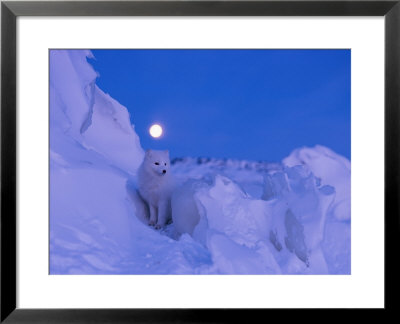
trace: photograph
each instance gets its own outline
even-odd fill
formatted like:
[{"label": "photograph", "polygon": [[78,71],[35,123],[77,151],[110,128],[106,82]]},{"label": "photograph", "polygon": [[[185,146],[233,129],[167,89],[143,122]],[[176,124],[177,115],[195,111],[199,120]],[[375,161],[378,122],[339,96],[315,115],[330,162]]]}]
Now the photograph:
[{"label": "photograph", "polygon": [[351,49],[254,49],[250,48],[214,49],[146,49],[71,49],[51,48],[49,53],[49,275],[351,275]]}]

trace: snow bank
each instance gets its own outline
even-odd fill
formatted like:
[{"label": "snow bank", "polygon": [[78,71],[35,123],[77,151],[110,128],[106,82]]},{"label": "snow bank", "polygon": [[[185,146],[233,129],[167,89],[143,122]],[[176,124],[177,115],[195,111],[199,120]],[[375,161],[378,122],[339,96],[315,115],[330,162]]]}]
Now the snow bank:
[{"label": "snow bank", "polygon": [[130,123],[128,110],[99,89],[95,83],[98,75],[87,61],[87,57],[92,57],[91,52],[83,50],[50,50],[50,145],[52,150],[58,154],[61,149],[65,155],[64,145],[60,143],[60,137],[72,139],[90,151],[100,154],[109,164],[121,168],[124,172],[134,173],[140,164],[144,154],[139,142],[139,138]]},{"label": "snow bank", "polygon": [[85,59],[92,54],[88,51],[67,51],[57,50],[50,53],[50,274],[188,274],[207,273],[212,262],[208,250],[188,235],[182,235],[179,241],[172,239],[168,229],[162,232],[157,231],[145,225],[147,208],[136,192],[134,175],[144,156],[138,137],[130,123],[127,109],[100,90],[95,83],[97,75]]},{"label": "snow bank", "polygon": [[195,228],[193,236],[207,246],[211,254],[215,269],[218,273],[231,274],[267,274],[280,273],[279,267],[271,253],[269,247],[268,236],[272,214],[268,202],[257,199],[253,199],[231,180],[225,177],[216,175],[213,185],[209,188],[204,188],[196,192],[195,197],[199,206],[201,220],[199,226]]},{"label": "snow bank", "polygon": [[[297,165],[290,168],[286,168],[282,171],[266,176],[263,198],[271,202],[273,210],[273,217],[270,235],[270,240],[280,254],[286,255],[286,259],[279,256],[282,269],[285,273],[300,273],[321,274],[330,273],[322,248],[323,241],[326,233],[326,223],[335,198],[335,187],[321,184],[320,180],[316,178],[310,170],[302,165]],[[288,256],[286,250],[293,254]],[[349,269],[340,269],[344,271],[349,271]]]},{"label": "snow bank", "polygon": [[132,247],[133,239],[131,230],[132,212],[125,200],[127,195],[125,186],[127,177],[135,172],[143,157],[143,151],[139,144],[139,140],[130,123],[127,110],[101,91],[95,84],[97,75],[85,59],[91,56],[90,51],[74,50],[51,50],[50,55],[50,273],[113,273],[121,271],[114,265],[122,260]]},{"label": "snow bank", "polygon": [[288,157],[283,160],[283,163],[288,166],[303,165],[321,180],[321,185],[325,184],[333,186],[336,192],[336,195],[333,208],[334,216],[339,220],[350,220],[351,216],[350,204],[351,200],[351,162],[344,157],[337,154],[328,148],[318,145],[313,148],[301,148],[294,151]]},{"label": "snow bank", "polygon": [[[312,157],[309,161],[316,171],[324,169],[320,164],[313,164],[313,158],[333,168],[333,172],[343,177],[331,178],[329,172],[321,173],[316,177],[307,164],[291,160],[294,166],[271,169],[265,176],[262,199],[252,196],[237,182],[225,176],[212,172],[202,178],[186,182],[173,198],[173,214],[174,224],[179,233],[190,233],[195,240],[207,248],[214,263],[210,272],[232,274],[327,274],[331,273],[350,274],[350,222],[348,217],[340,217],[337,207],[338,203],[336,187],[341,191],[339,202],[347,198],[342,190],[350,190],[345,186],[349,182],[348,163],[339,164],[347,160],[322,147],[307,150]],[[328,156],[324,152],[331,152]]]}]

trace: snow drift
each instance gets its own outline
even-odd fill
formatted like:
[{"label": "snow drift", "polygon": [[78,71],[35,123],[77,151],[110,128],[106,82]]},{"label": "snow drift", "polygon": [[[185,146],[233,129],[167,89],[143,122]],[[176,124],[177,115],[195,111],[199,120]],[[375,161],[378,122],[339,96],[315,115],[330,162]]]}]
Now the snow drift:
[{"label": "snow drift", "polygon": [[50,54],[50,274],[350,274],[350,161],[321,146],[297,149],[281,163],[271,164],[261,162],[186,158],[173,160],[172,171],[180,184],[173,194],[172,207],[174,222],[159,232],[147,225],[148,209],[136,192],[136,173],[144,154],[126,108],[99,89],[96,84],[97,74],[87,62],[90,52],[80,50],[72,51],[52,50]]}]

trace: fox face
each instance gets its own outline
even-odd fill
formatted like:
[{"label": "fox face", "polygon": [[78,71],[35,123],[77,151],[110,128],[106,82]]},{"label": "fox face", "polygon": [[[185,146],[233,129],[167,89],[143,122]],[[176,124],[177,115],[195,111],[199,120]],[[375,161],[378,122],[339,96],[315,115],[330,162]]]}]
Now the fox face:
[{"label": "fox face", "polygon": [[147,150],[145,155],[145,159],[144,162],[146,166],[146,168],[151,170],[156,174],[163,176],[167,174],[169,174],[170,166],[169,151],[167,150],[163,151],[151,150]]}]

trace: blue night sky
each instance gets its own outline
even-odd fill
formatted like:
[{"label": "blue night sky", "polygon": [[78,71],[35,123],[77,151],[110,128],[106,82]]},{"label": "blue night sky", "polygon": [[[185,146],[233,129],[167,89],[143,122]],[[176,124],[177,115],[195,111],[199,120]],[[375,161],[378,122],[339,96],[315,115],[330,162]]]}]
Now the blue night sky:
[{"label": "blue night sky", "polygon": [[[128,108],[143,149],[169,149],[172,157],[207,157],[273,161],[280,161],[298,147],[320,144],[328,147],[350,159],[351,50],[91,50],[96,58],[88,60],[100,74],[97,83],[100,88]],[[153,139],[148,132],[149,127],[157,121],[164,127],[164,135],[159,139]]]}]

